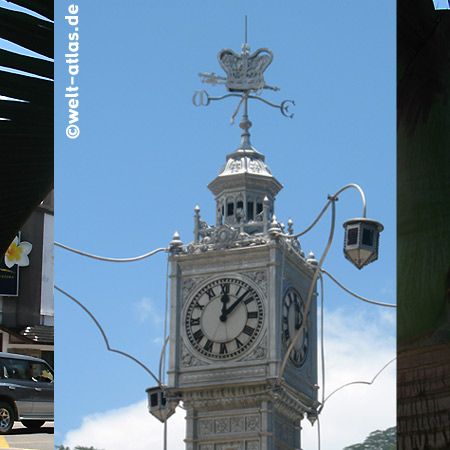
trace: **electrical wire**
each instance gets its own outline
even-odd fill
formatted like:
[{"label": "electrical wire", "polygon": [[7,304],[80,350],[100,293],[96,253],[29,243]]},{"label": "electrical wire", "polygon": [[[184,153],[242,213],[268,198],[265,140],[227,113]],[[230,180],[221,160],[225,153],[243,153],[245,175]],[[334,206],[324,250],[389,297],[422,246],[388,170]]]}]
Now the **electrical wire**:
[{"label": "electrical wire", "polygon": [[[164,339],[165,343],[162,352],[160,362],[160,378],[164,385],[165,372],[166,350],[166,346],[169,340],[169,337],[167,337],[167,327],[168,305],[168,291],[169,269],[169,258],[167,258],[166,271],[165,296],[165,306],[164,329]],[[163,442],[164,440],[163,450],[167,450],[167,427],[168,415],[169,403],[166,398],[164,419]],[[162,374],[161,371],[161,361],[162,363]]]},{"label": "electrical wire", "polygon": [[321,417],[317,416],[317,424],[318,442],[318,450],[321,450],[321,435],[320,422],[320,418]]},{"label": "electrical wire", "polygon": [[168,287],[169,277],[169,258],[167,258],[166,271],[165,295],[165,306],[164,329],[164,341],[165,343],[163,349],[163,362],[162,375],[160,372],[160,380],[161,378],[163,384],[165,384],[164,381],[166,374],[165,366],[166,360],[166,353],[165,349],[168,338],[167,335],[168,310],[168,293],[169,285]]},{"label": "electrical wire", "polygon": [[111,262],[131,262],[141,260],[153,255],[159,252],[163,251],[168,252],[170,248],[160,248],[139,256],[130,258],[109,258],[91,254],[74,249],[54,241],[54,245],[64,249],[80,255],[99,260]]},{"label": "electrical wire", "polygon": [[[336,198],[331,198],[332,210],[332,216],[330,232],[329,238],[325,249],[313,275],[310,286],[305,306],[305,317],[307,317],[315,285],[320,273],[321,267],[331,245],[334,234],[335,222],[335,204]],[[295,335],[287,350],[284,358],[281,365],[279,374],[276,381],[276,385],[279,386],[281,385],[282,377],[284,371],[290,354],[296,342],[300,336],[304,329],[306,325],[307,320],[304,320]]]},{"label": "electrical wire", "polygon": [[[325,362],[324,339],[324,286],[323,277],[321,274],[319,278],[321,283],[321,357],[322,379],[322,404],[324,403],[325,391]],[[320,450],[320,445],[319,448]]]},{"label": "electrical wire", "polygon": [[363,215],[362,217],[366,218],[366,204],[364,192],[362,190],[358,185],[352,183],[347,185],[343,187],[332,196],[329,195],[328,198],[329,200],[318,216],[312,224],[307,228],[303,231],[294,235],[282,233],[277,233],[277,235],[289,238],[297,238],[305,234],[313,228],[320,219],[324,213],[331,203],[338,200],[337,196],[345,190],[352,187],[358,190],[361,196],[363,205]]},{"label": "electrical wire", "polygon": [[150,374],[157,383],[160,388],[163,389],[161,383],[151,371],[148,367],[134,357],[126,353],[116,349],[110,348],[109,342],[105,333],[100,324],[95,317],[82,303],[66,292],[55,285],[54,288],[61,293],[66,296],[73,301],[83,309],[92,319],[99,329],[102,335],[106,345],[108,351],[120,354],[134,361]]},{"label": "electrical wire", "polygon": [[391,363],[397,359],[395,356],[393,359],[392,359],[386,364],[383,367],[373,378],[370,382],[366,381],[356,381],[348,383],[345,384],[336,389],[330,394],[325,398],[324,402],[319,409],[319,412],[323,409],[324,405],[328,400],[329,398],[340,390],[348,386],[356,384],[361,384],[372,385],[376,379]]},{"label": "electrical wire", "polygon": [[351,291],[347,288],[345,287],[339,282],[329,273],[326,270],[322,269],[322,272],[326,274],[329,277],[340,287],[345,291],[350,294],[359,299],[368,303],[374,304],[379,306],[392,307],[396,309],[397,305],[378,302],[365,298]]}]

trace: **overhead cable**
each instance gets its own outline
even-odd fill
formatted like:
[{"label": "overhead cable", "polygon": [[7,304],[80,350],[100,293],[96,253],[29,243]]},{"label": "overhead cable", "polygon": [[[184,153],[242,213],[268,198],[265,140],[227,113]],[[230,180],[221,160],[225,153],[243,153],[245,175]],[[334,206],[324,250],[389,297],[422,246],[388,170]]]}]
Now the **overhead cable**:
[{"label": "overhead cable", "polygon": [[91,254],[77,250],[56,242],[54,242],[55,245],[64,249],[80,255],[99,260],[113,262],[131,262],[141,260],[153,255],[159,252],[163,251],[167,252],[170,250],[167,248],[160,248],[139,256],[130,258],[109,258]]}]

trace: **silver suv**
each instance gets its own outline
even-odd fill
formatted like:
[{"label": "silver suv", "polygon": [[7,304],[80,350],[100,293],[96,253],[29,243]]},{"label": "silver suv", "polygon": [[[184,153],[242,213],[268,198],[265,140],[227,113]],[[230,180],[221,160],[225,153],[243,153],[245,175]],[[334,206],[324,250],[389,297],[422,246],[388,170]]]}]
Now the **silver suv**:
[{"label": "silver suv", "polygon": [[54,420],[54,371],[44,360],[16,354],[0,352],[0,434],[7,434],[11,429],[15,420],[21,421],[24,426],[31,429],[39,429],[45,421]]}]

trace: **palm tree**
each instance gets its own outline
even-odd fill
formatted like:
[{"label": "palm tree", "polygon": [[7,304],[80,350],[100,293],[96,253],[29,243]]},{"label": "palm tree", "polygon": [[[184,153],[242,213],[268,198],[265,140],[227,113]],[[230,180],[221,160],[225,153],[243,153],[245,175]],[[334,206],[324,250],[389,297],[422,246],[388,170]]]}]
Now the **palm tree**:
[{"label": "palm tree", "polygon": [[[35,57],[25,56],[17,52],[0,49],[0,66],[8,70],[0,70],[0,254],[4,253],[20,228],[32,212],[53,188],[53,116],[54,112],[53,99],[53,62],[47,59],[53,58],[54,28],[54,11],[53,0],[5,0],[25,8],[30,12],[21,12],[0,6],[0,37],[24,48],[45,56],[47,60]],[[47,19],[38,18],[33,13],[37,13]]]},{"label": "palm tree", "polygon": [[397,134],[397,331],[398,347],[397,382],[397,429],[399,450],[429,450],[450,448],[450,325],[450,173],[450,10],[435,10],[432,0],[398,0],[397,5],[397,108],[398,129]]}]

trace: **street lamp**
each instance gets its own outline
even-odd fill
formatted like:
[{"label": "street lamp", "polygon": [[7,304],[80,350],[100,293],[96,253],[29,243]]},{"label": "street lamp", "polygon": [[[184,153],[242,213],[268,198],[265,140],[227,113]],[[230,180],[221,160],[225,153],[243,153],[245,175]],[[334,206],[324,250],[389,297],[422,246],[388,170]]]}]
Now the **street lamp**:
[{"label": "street lamp", "polygon": [[345,258],[351,262],[359,269],[372,262],[378,259],[379,234],[384,228],[382,224],[374,220],[369,219],[365,218],[357,218],[346,221],[343,225],[345,229],[344,250]]}]

